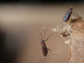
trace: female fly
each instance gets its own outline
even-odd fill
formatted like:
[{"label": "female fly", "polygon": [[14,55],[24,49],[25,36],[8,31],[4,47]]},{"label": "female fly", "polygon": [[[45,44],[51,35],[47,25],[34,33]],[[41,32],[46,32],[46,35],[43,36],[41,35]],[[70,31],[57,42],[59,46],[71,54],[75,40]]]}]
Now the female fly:
[{"label": "female fly", "polygon": [[57,56],[51,49],[47,48],[46,44],[44,43],[51,37],[52,33],[49,37],[47,37],[46,41],[45,39],[46,29],[45,27],[44,37],[43,38],[41,31],[40,34],[42,38],[43,39],[39,39],[41,40],[42,51],[44,56],[47,56],[48,52],[48,49],[50,51]]}]

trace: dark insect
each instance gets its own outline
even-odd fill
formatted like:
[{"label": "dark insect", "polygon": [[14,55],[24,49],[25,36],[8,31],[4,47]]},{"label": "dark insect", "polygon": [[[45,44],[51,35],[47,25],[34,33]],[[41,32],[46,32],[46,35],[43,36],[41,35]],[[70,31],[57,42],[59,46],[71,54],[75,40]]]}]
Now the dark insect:
[{"label": "dark insect", "polygon": [[46,57],[48,53],[48,49],[50,51],[57,56],[51,49],[47,48],[46,44],[44,43],[51,37],[52,33],[49,37],[46,38],[48,39],[45,39],[46,29],[45,30],[44,35],[44,39],[43,37],[41,32],[40,32],[42,39],[40,39],[41,41],[42,51],[44,56]]},{"label": "dark insect", "polygon": [[47,56],[48,52],[48,49],[47,48],[44,40],[41,41],[42,51],[44,56]]},{"label": "dark insect", "polygon": [[72,13],[73,8],[70,8],[69,11],[68,10],[63,19],[64,22],[67,22],[69,19]]}]

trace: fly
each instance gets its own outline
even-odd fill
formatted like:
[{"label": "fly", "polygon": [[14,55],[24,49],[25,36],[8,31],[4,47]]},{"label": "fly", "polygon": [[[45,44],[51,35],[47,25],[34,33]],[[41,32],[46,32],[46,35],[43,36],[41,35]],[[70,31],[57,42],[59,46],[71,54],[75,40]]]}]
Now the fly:
[{"label": "fly", "polygon": [[45,39],[46,29],[45,27],[44,36],[44,38],[41,32],[40,33],[42,39],[40,39],[41,41],[42,51],[44,56],[46,57],[48,53],[48,49],[50,51],[57,56],[51,49],[47,48],[46,43],[45,43],[52,35],[52,34],[48,37],[46,38],[48,39]]}]

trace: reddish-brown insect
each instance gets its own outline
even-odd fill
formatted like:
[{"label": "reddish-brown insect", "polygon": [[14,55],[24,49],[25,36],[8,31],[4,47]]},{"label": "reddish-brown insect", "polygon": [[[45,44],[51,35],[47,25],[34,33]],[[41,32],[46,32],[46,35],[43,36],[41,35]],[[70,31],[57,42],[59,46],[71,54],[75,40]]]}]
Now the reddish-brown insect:
[{"label": "reddish-brown insect", "polygon": [[45,28],[44,37],[43,36],[41,32],[40,33],[40,34],[42,38],[43,39],[39,39],[41,40],[42,51],[44,56],[47,56],[48,52],[48,49],[50,51],[57,56],[51,49],[47,48],[46,44],[44,43],[51,37],[52,33],[49,37],[46,38],[48,39],[45,39],[46,30]]}]

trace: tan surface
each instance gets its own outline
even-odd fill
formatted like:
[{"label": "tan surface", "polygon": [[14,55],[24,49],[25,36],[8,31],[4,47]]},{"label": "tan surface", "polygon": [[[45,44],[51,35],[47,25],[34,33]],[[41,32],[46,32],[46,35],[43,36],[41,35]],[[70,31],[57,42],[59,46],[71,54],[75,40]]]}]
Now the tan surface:
[{"label": "tan surface", "polygon": [[[13,30],[14,30],[14,27],[17,31],[18,28],[22,28],[22,27],[27,29],[29,31],[28,33],[29,35],[27,43],[22,49],[19,54],[18,58],[18,62],[16,63],[68,63],[69,59],[69,46],[65,44],[61,41],[61,38],[59,34],[54,32],[53,33],[52,37],[46,42],[47,47],[54,51],[58,56],[57,57],[53,54],[50,51],[47,56],[48,57],[45,57],[43,56],[41,47],[40,40],[37,39],[41,38],[39,33],[41,28],[45,26],[46,27],[56,27],[56,25],[62,21],[64,15],[68,9],[69,8],[68,4],[47,5],[38,5],[40,4],[34,5],[18,5],[20,4],[16,5],[18,4],[14,5],[16,4],[8,5],[9,4],[5,5],[7,4],[3,5],[5,4],[1,5],[0,6],[0,18],[2,25],[3,23],[2,27],[3,25],[5,29],[6,28],[8,31]],[[84,9],[84,5],[80,4],[76,4],[76,8],[75,9],[78,14],[79,12],[79,15],[84,16],[83,14],[84,10],[83,7]]]}]

